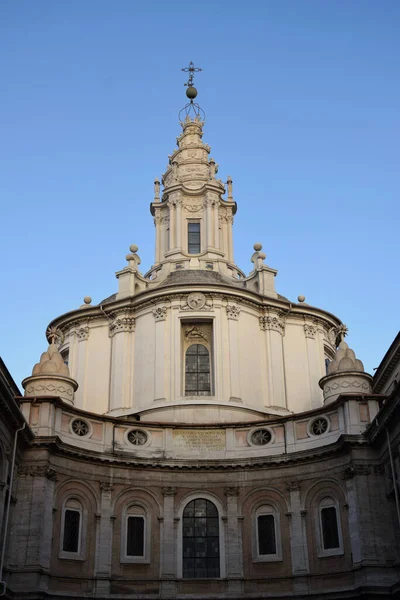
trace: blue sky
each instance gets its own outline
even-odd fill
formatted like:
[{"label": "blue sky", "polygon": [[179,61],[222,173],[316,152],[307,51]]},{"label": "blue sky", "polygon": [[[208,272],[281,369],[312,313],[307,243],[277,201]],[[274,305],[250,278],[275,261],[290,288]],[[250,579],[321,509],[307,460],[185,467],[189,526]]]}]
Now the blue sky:
[{"label": "blue sky", "polygon": [[177,114],[185,102],[184,74],[179,70],[192,60],[204,70],[196,78],[199,102],[206,112],[205,141],[210,144],[223,181],[231,174],[238,208],[234,229],[236,264],[249,273],[253,243],[261,240],[269,265],[279,270],[276,289],[294,302],[303,293],[307,302],[335,313],[350,327],[348,341],[370,372],[378,365],[399,327],[399,238],[400,40],[400,3],[396,0],[292,0],[175,2],[122,0],[22,0],[3,0],[0,6],[1,101],[0,122],[1,263],[0,305],[2,313],[0,354],[19,385],[46,347],[45,330],[51,318],[78,307],[87,294],[97,303],[117,290],[114,272],[124,267],[129,244],[137,243],[144,273],[154,260],[154,225],[149,212],[154,176],[161,176],[180,130]]}]

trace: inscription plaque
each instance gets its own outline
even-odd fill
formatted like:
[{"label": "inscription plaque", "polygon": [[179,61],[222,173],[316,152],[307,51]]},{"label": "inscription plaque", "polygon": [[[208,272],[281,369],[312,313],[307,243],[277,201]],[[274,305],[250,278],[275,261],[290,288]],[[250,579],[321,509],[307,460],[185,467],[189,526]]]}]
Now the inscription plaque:
[{"label": "inscription plaque", "polygon": [[223,429],[203,430],[198,430],[174,430],[173,435],[173,440],[174,450],[180,453],[189,452],[204,453],[225,451],[225,432]]}]

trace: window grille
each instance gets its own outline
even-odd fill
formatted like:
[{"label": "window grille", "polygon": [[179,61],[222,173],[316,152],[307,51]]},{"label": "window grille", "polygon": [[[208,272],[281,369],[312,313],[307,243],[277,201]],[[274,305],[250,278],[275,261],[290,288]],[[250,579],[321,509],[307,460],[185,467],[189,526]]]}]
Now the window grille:
[{"label": "window grille", "polygon": [[200,245],[200,223],[188,223],[188,254],[197,254],[201,252]]},{"label": "window grille", "polygon": [[190,502],[186,507],[183,513],[183,578],[211,578],[220,576],[219,522],[218,511],[215,505],[211,502],[205,499],[197,499]]},{"label": "window grille", "polygon": [[186,350],[185,379],[185,395],[210,395],[211,391],[210,366],[210,358],[208,349],[203,344],[193,344]]}]

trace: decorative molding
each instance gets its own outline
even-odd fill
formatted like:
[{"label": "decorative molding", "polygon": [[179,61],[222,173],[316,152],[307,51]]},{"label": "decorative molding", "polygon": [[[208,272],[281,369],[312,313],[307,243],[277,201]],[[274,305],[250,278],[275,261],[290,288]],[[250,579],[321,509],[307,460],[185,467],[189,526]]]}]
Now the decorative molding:
[{"label": "decorative molding", "polygon": [[367,476],[372,473],[371,472],[371,467],[368,465],[361,465],[359,464],[357,465],[352,464],[343,471],[341,476],[342,480],[348,480],[358,475],[363,476]]},{"label": "decorative molding", "polygon": [[28,466],[21,466],[18,470],[18,475],[22,477],[32,476],[33,477],[44,477],[49,480],[53,482],[57,482],[57,474],[56,470],[52,468],[47,465],[43,466],[39,465],[35,466],[30,465]]},{"label": "decorative molding", "polygon": [[190,325],[186,326],[184,335],[186,340],[191,341],[199,342],[203,340],[204,341],[208,342],[209,340],[206,329],[199,325]]},{"label": "decorative molding", "polygon": [[235,305],[231,305],[229,303],[226,307],[226,312],[228,319],[236,320],[237,321],[239,317],[241,310],[241,308]]},{"label": "decorative molding", "polygon": [[203,293],[199,292],[194,292],[190,294],[189,295],[187,299],[187,303],[190,309],[195,310],[200,310],[205,306],[206,302],[206,297]]},{"label": "decorative molding", "polygon": [[259,318],[260,326],[262,330],[269,330],[276,331],[282,335],[284,335],[285,328],[285,324],[283,319],[282,319],[277,315],[264,315]]},{"label": "decorative molding", "polygon": [[177,488],[172,486],[168,486],[166,487],[162,487],[162,492],[163,496],[175,496],[177,491],[176,489]]},{"label": "decorative molding", "polygon": [[111,492],[114,490],[114,486],[109,482],[100,482],[100,489],[104,492]]},{"label": "decorative molding", "polygon": [[[28,384],[25,390],[26,396],[37,396],[46,395],[59,396],[63,398],[65,397],[72,402],[74,395],[74,389],[72,385],[66,386],[62,385],[54,385],[53,383],[49,383],[45,385],[36,381]],[[42,377],[42,379],[46,379],[45,373]],[[62,376],[59,377],[62,379]],[[48,392],[49,394],[45,393]]]},{"label": "decorative molding", "polygon": [[179,307],[181,311],[193,310],[200,311],[209,311],[213,310],[213,303],[211,298],[207,298],[206,295],[200,292],[194,292],[185,297],[181,297],[181,303]]},{"label": "decorative molding", "polygon": [[239,495],[239,487],[233,486],[228,486],[224,488],[224,492],[225,496],[232,497],[234,497]]},{"label": "decorative molding", "polygon": [[156,322],[163,321],[167,320],[166,319],[167,311],[167,307],[165,306],[160,306],[153,309],[153,315],[155,319]]},{"label": "decorative molding", "polygon": [[286,484],[286,487],[289,492],[296,491],[300,491],[300,482],[298,481],[291,481]]},{"label": "decorative molding", "polygon": [[131,332],[135,330],[135,318],[131,316],[130,317],[128,313],[124,315],[115,316],[111,322],[110,320],[109,329],[109,336],[112,337],[116,334],[123,332]]},{"label": "decorative molding", "polygon": [[78,341],[87,341],[89,337],[89,331],[90,331],[88,326],[84,326],[86,327],[80,327],[76,330],[76,334],[78,339]]},{"label": "decorative molding", "polygon": [[202,205],[200,204],[192,205],[185,203],[184,205],[183,203],[183,208],[187,211],[191,213],[196,213],[201,211],[202,209]]},{"label": "decorative molding", "polygon": [[314,339],[317,333],[317,328],[315,325],[305,324],[304,327],[305,337],[307,338]]}]

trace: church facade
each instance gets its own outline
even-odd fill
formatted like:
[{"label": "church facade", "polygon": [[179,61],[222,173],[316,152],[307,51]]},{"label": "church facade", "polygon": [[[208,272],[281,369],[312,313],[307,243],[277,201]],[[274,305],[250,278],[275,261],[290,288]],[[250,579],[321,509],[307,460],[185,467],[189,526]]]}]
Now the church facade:
[{"label": "church facade", "polygon": [[399,424],[400,408],[400,338],[396,338],[373,379],[343,339],[347,329],[335,315],[305,303],[303,296],[293,303],[275,291],[276,270],[267,265],[261,244],[254,244],[253,269],[248,276],[234,263],[232,226],[237,207],[230,176],[226,184],[217,178],[218,168],[202,138],[204,123],[188,87],[189,110],[181,122],[182,130],[161,182],[156,179],[150,208],[155,224],[155,263],[147,273],[141,274],[138,247],[131,245],[124,268],[117,272],[118,292],[94,306],[88,297],[82,307],[52,320],[47,331],[49,346],[23,383],[25,393],[22,397],[3,368],[0,508],[3,525],[2,591],[9,599],[146,598],[358,598],[393,597],[400,592]]}]

